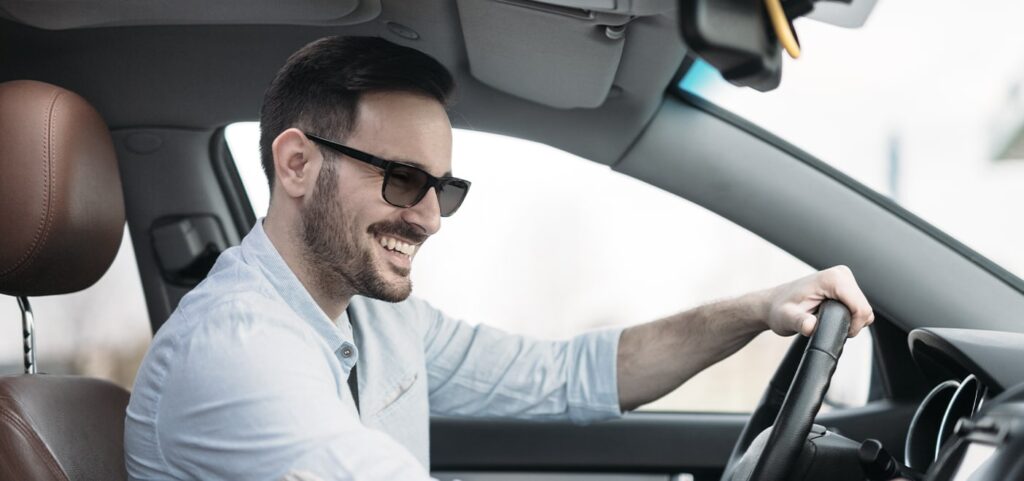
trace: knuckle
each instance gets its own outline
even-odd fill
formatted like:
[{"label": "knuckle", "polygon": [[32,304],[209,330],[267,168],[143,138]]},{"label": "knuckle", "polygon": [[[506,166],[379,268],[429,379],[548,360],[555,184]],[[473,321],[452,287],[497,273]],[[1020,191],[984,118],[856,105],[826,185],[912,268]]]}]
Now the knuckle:
[{"label": "knuckle", "polygon": [[852,270],[848,266],[844,264],[840,264],[835,266],[830,269],[838,276],[845,277],[852,277]]},{"label": "knuckle", "polygon": [[820,277],[821,281],[826,284],[831,285],[836,285],[841,278],[841,274],[834,268],[829,269],[821,272]]}]

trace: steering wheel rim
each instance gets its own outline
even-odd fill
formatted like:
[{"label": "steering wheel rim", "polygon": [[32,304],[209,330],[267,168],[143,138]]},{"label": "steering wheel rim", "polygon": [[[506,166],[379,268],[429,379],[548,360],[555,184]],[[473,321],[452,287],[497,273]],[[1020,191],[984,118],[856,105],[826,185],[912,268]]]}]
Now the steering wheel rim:
[{"label": "steering wheel rim", "polygon": [[827,300],[819,306],[817,328],[810,338],[799,335],[790,347],[768,385],[756,409],[745,426],[734,448],[720,481],[773,481],[788,478],[801,453],[814,419],[820,407],[843,349],[849,329],[851,316],[849,310],[837,301]]}]

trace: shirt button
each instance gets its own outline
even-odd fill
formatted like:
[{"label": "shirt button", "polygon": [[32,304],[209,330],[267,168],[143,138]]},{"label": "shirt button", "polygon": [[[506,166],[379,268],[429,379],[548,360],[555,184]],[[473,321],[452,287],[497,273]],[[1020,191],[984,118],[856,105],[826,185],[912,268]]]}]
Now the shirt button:
[{"label": "shirt button", "polygon": [[353,352],[352,348],[348,346],[344,346],[341,350],[342,357],[347,358],[353,357],[352,356]]}]

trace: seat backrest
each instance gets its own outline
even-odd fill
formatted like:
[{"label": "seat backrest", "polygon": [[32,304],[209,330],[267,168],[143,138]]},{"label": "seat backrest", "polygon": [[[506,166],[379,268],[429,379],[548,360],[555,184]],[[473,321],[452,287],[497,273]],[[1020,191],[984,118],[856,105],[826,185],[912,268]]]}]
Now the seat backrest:
[{"label": "seat backrest", "polygon": [[[109,267],[118,250],[123,234],[125,216],[120,179],[110,133],[97,111],[78,95],[53,85],[31,81],[0,82],[0,232],[0,293],[22,298],[76,292],[94,284]],[[123,453],[123,428],[128,392],[108,382],[87,378],[41,374],[0,377],[0,480],[126,480]],[[15,326],[0,326],[11,331],[6,337],[14,336]]]},{"label": "seat backrest", "polygon": [[126,480],[123,453],[123,422],[129,397],[125,390],[106,381],[75,376],[60,376],[40,374],[0,378],[0,479],[15,480],[63,481],[68,480]]}]

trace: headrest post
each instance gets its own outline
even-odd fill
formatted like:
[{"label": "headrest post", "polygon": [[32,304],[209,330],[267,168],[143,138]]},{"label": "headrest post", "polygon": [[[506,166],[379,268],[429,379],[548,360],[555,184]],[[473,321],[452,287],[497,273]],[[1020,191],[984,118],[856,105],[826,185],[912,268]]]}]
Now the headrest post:
[{"label": "headrest post", "polygon": [[23,341],[25,374],[37,374],[35,360],[34,319],[34,315],[27,297],[23,296],[18,296],[18,303],[22,313]]}]

